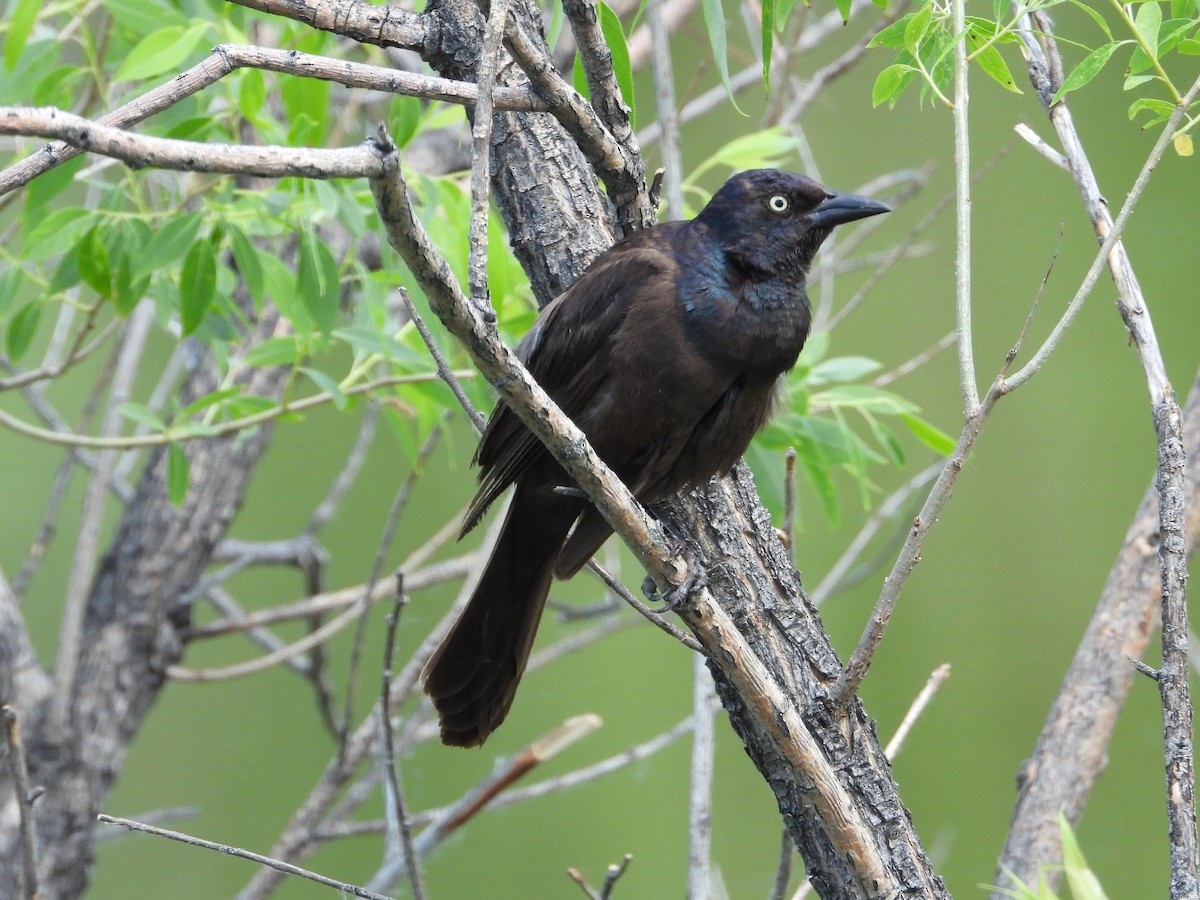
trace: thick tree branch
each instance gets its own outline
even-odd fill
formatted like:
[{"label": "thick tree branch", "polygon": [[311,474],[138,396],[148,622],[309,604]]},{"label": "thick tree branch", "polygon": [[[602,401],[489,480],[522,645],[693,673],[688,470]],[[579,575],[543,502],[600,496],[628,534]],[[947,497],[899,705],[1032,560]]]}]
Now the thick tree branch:
[{"label": "thick tree branch", "polygon": [[78,148],[121,160],[134,169],[149,166],[168,169],[266,177],[355,178],[380,174],[377,160],[364,146],[335,149],[237,145],[195,142],[133,134],[118,128],[100,124],[54,108],[8,108],[0,108],[0,133],[54,137]]},{"label": "thick tree branch", "polygon": [[[1061,809],[1073,825],[1079,822],[1092,787],[1106,765],[1108,744],[1136,674],[1128,659],[1141,659],[1154,628],[1161,590],[1158,548],[1161,541],[1158,518],[1158,491],[1152,483],[1145,493],[1083,637],[1031,755],[1018,774],[1019,795],[993,884],[1006,885],[1008,872],[1027,884],[1036,884],[1041,871],[1052,888],[1062,874],[1043,865],[1062,859],[1058,815]],[[1186,468],[1187,494],[1191,501],[1186,524],[1186,554],[1193,554],[1200,543],[1200,427],[1200,374],[1196,376],[1184,412],[1183,433],[1191,439]],[[995,900],[1005,895],[993,892]]]},{"label": "thick tree branch", "polygon": [[[92,830],[90,824],[120,771],[127,747],[164,682],[167,667],[179,659],[183,649],[180,631],[187,624],[188,610],[177,602],[201,577],[213,551],[237,509],[271,432],[266,426],[254,434],[196,441],[189,448],[191,482],[185,505],[175,508],[167,497],[164,452],[153,453],[92,584],[83,613],[79,660],[68,692],[66,723],[51,714],[52,694],[39,704],[21,709],[30,757],[30,781],[47,789],[37,803],[41,847],[40,874],[47,891],[55,896],[78,896],[88,882],[92,857]],[[266,396],[278,395],[286,379],[286,370],[258,369],[249,373],[249,391]],[[200,366],[187,383],[188,396],[200,396],[213,388],[213,374],[207,366]],[[0,867],[0,896],[17,896],[9,867]],[[276,320],[268,316],[249,340],[257,341],[275,332]],[[0,858],[12,859],[10,846],[2,846]]]}]

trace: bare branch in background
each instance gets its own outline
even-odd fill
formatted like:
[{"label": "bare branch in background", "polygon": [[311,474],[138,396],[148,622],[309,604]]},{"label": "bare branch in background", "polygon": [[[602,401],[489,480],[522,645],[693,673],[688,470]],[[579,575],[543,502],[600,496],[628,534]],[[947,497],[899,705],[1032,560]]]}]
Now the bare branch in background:
[{"label": "bare branch in background", "polygon": [[247,859],[289,875],[295,875],[350,895],[368,900],[392,900],[387,897],[364,888],[330,878],[283,861],[242,849],[205,840],[179,832],[160,828],[126,819],[101,814],[97,817],[98,821],[165,838],[219,853],[223,855]]}]

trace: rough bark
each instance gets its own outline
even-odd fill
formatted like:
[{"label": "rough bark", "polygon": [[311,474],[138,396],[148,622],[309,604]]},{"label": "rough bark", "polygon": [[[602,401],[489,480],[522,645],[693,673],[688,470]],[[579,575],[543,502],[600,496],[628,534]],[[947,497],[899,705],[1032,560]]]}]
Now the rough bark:
[{"label": "rough bark", "polygon": [[[834,710],[822,699],[841,668],[817,616],[808,603],[745,468],[733,478],[685,502],[672,524],[691,541],[697,523],[705,523],[693,546],[697,558],[708,560],[710,587],[754,648],[756,655],[790,692],[790,697],[874,834],[867,837],[904,896],[949,896],[921,848],[871,723],[856,700],[847,712]],[[530,250],[542,258],[529,273],[542,302],[577,275],[587,261],[613,241],[612,228],[591,215],[591,210],[610,210],[593,176],[579,177],[587,163],[557,122],[546,115],[511,113],[497,116],[492,158],[495,201],[514,238],[514,248],[524,266]],[[873,897],[877,892],[857,882],[825,834],[829,824],[818,817],[809,785],[780,759],[773,740],[748,713],[742,698],[716,666],[711,666],[718,679],[718,691],[752,759],[768,781],[819,892],[826,897]],[[429,60],[444,77],[471,78],[482,19],[473,5],[454,0],[432,4],[429,11],[439,17],[437,52]],[[554,186],[565,161],[569,161],[568,192]],[[513,3],[515,15],[533,21],[528,3]],[[528,245],[531,225],[542,234]],[[577,240],[564,242],[564,233]]]},{"label": "rough bark", "polygon": [[[269,427],[245,434],[186,444],[191,476],[188,498],[182,507],[172,507],[166,492],[165,452],[152,454],[96,574],[85,609],[75,677],[65,697],[53,692],[44,673],[33,662],[28,648],[18,644],[0,659],[6,669],[0,682],[9,682],[24,733],[31,784],[45,790],[34,805],[41,854],[39,876],[43,898],[78,897],[90,881],[94,820],[121,771],[127,748],[162,688],[167,667],[180,659],[184,648],[179,632],[188,622],[189,611],[179,600],[197,583],[238,508],[271,432]],[[259,369],[252,372],[250,393],[278,397],[287,371]],[[204,363],[187,379],[185,395],[196,396],[214,389],[213,369]],[[0,897],[21,897],[18,867],[0,864]],[[16,859],[17,831],[6,822],[0,833],[0,859]],[[277,315],[262,321],[251,341],[268,337],[276,325]],[[5,782],[5,809],[12,809],[11,786]]]},{"label": "rough bark", "polygon": [[[827,696],[842,666],[758,495],[749,469],[740,463],[728,477],[671,505],[668,518],[672,528],[685,535],[690,555],[705,562],[710,588],[756,655],[788,693],[864,822],[871,827],[874,849],[904,897],[950,897],[922,849],[870,719],[858,699],[844,712],[831,707]],[[829,824],[816,814],[814,799],[804,781],[773,749],[773,745],[719,666],[710,663],[719,696],[749,755],[770,787],[817,892],[824,897],[878,896],[854,882],[826,834]],[[684,608],[680,615],[691,625],[690,611]]]},{"label": "rough bark", "polygon": [[[1153,482],[1145,493],[1089,623],[1031,755],[1018,774],[1019,793],[994,883],[1001,886],[1011,884],[1007,871],[1027,884],[1036,884],[1042,866],[1060,864],[1062,856],[1058,815],[1060,808],[1074,826],[1081,819],[1090,791],[1106,766],[1108,745],[1121,709],[1137,676],[1130,659],[1141,659],[1156,625],[1161,588],[1158,557],[1159,529],[1159,498]],[[1187,553],[1194,553],[1200,538],[1200,444],[1194,438],[1200,434],[1200,375],[1196,377],[1184,410],[1183,433],[1192,437],[1185,471],[1189,495],[1193,500],[1186,526]],[[1062,872],[1052,867],[1044,872],[1049,886],[1055,887]],[[996,900],[1005,895],[993,891]]]}]

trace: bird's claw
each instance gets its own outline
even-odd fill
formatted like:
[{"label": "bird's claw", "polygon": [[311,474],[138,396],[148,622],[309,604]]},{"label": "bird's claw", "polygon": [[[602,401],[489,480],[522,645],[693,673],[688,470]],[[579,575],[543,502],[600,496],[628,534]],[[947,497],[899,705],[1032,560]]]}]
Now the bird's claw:
[{"label": "bird's claw", "polygon": [[673,587],[664,593],[659,593],[657,582],[649,575],[643,580],[642,589],[648,600],[661,600],[664,605],[650,610],[657,614],[662,614],[675,611],[684,604],[692,592],[703,588],[707,583],[707,577],[704,568],[694,563],[689,563],[687,567],[687,575],[682,583]]}]

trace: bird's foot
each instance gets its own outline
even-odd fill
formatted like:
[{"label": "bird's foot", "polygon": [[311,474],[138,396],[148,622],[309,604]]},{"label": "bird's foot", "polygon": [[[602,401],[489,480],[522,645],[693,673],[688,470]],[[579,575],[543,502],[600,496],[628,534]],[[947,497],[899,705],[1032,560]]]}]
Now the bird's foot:
[{"label": "bird's foot", "polygon": [[692,593],[705,587],[707,583],[707,577],[705,569],[693,560],[689,560],[687,566],[687,575],[682,583],[660,594],[656,581],[648,574],[642,584],[643,592],[649,601],[661,601],[663,605],[650,611],[660,614],[675,611],[684,604]]}]

